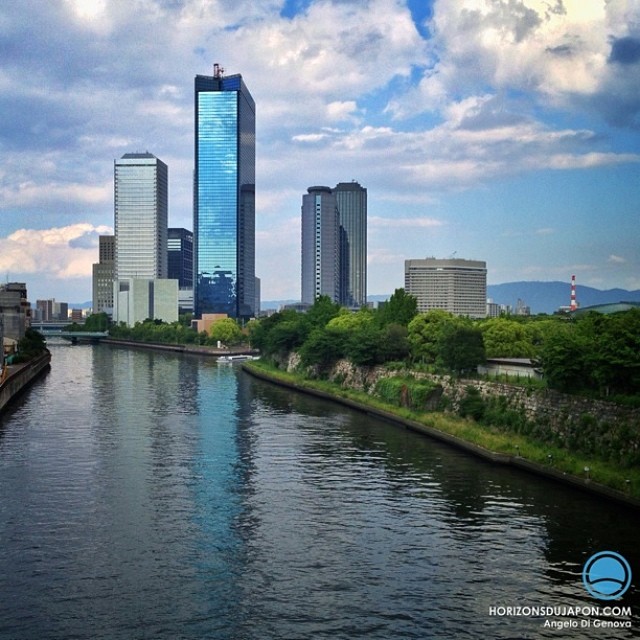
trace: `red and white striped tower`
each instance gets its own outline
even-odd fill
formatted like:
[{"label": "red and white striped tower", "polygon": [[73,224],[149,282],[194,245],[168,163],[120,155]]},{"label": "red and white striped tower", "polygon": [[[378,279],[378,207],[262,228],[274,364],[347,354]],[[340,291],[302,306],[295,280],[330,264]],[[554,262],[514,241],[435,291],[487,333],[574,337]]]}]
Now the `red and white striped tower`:
[{"label": "red and white striped tower", "polygon": [[578,307],[576,297],[576,288],[575,275],[571,275],[571,290],[570,307],[570,311],[575,311]]}]

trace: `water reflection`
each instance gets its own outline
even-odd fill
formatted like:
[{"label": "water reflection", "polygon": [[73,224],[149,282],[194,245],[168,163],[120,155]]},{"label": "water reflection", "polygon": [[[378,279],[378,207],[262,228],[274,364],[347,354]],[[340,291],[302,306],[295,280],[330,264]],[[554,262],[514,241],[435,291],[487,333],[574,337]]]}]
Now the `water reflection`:
[{"label": "water reflection", "polygon": [[[498,468],[431,440],[352,411],[258,381],[234,368],[196,357],[111,348],[56,346],[53,369],[3,421],[0,459],[0,638],[285,638],[532,638],[559,637],[539,620],[492,618],[487,614],[490,606],[525,604],[593,604],[580,584],[581,565],[592,552],[605,548],[622,552],[638,574],[637,514],[573,490],[509,469]],[[638,630],[638,591],[634,586],[623,602],[634,608],[634,626]],[[599,629],[572,631],[575,638],[604,637]],[[613,630],[608,638],[633,638],[633,630]]]}]

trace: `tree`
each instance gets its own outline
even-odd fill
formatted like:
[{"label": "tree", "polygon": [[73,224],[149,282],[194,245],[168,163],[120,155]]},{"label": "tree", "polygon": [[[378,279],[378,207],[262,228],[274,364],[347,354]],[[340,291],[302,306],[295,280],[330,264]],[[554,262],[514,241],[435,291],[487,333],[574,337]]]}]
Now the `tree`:
[{"label": "tree", "polygon": [[259,350],[266,355],[270,354],[272,348],[270,336],[271,332],[279,323],[287,321],[295,321],[299,318],[300,314],[292,310],[283,310],[275,313],[252,324],[249,328],[249,338],[251,346]]},{"label": "tree", "polygon": [[409,356],[410,352],[410,346],[408,340],[408,331],[406,326],[396,323],[392,323],[383,328],[382,336],[380,352],[382,361],[398,361],[403,360]]},{"label": "tree", "polygon": [[19,360],[29,360],[41,354],[46,351],[46,341],[40,332],[32,328],[27,328],[23,337],[18,342],[17,348]]},{"label": "tree", "polygon": [[578,333],[572,325],[566,324],[557,327],[546,339],[540,351],[538,362],[542,368],[548,386],[559,391],[568,392],[576,391],[585,386],[585,380],[590,376],[585,358],[588,346],[584,339]]},{"label": "tree", "polygon": [[217,344],[218,341],[226,345],[231,345],[236,344],[242,341],[243,333],[235,320],[231,318],[222,318],[213,323],[209,331],[209,343]]},{"label": "tree", "polygon": [[377,318],[380,325],[384,326],[393,323],[407,326],[417,314],[417,298],[406,293],[404,289],[400,288],[395,290],[389,300],[379,308]]},{"label": "tree", "polygon": [[506,357],[521,358],[532,358],[535,352],[531,337],[522,323],[505,317],[499,317],[487,320],[481,323],[480,327],[483,336],[487,357],[494,358]]},{"label": "tree", "polygon": [[353,332],[349,337],[346,347],[346,355],[352,363],[358,366],[370,366],[382,362],[382,355],[381,351],[383,338],[383,330],[373,322],[361,326],[358,330]]},{"label": "tree", "polygon": [[324,367],[328,366],[337,360],[341,356],[335,334],[325,328],[314,328],[304,343],[299,350],[301,361],[304,366],[317,365]]},{"label": "tree", "polygon": [[594,384],[604,395],[615,394],[635,394],[640,392],[640,309],[633,309],[628,311],[605,316],[593,313],[578,322],[578,328],[583,338],[591,347],[586,356],[587,362]]},{"label": "tree", "polygon": [[330,320],[336,317],[340,312],[341,308],[339,304],[334,302],[326,295],[322,295],[317,298],[312,306],[308,310],[306,314],[307,320],[311,328],[322,328],[326,326]]},{"label": "tree", "polygon": [[438,361],[446,368],[459,375],[477,371],[477,366],[486,360],[483,340],[481,331],[477,328],[464,323],[453,323],[446,326],[443,332],[439,345]]},{"label": "tree", "polygon": [[309,332],[308,326],[302,314],[295,314],[295,316],[280,322],[271,328],[265,344],[265,352],[272,354],[279,353],[284,354],[294,350],[301,346],[304,342]]},{"label": "tree", "polygon": [[439,309],[434,309],[427,312],[415,316],[408,325],[408,340],[410,347],[411,356],[416,360],[431,364],[435,363],[438,355],[439,345],[444,329],[447,325],[454,323],[456,319],[452,313]]}]

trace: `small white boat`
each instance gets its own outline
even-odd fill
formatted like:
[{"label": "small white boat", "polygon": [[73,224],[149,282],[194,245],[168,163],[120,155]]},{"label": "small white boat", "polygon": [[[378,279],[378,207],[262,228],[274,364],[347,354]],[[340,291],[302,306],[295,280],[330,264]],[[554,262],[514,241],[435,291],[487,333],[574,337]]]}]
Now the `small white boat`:
[{"label": "small white boat", "polygon": [[241,354],[237,355],[231,355],[221,356],[218,358],[218,362],[223,363],[230,363],[256,359],[258,357],[247,354]]}]

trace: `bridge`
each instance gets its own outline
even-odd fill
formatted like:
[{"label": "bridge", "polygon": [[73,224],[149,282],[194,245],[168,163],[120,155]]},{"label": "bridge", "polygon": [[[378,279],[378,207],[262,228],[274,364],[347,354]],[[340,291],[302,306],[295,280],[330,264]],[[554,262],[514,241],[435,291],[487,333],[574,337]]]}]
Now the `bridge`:
[{"label": "bridge", "polygon": [[109,337],[108,331],[101,332],[97,331],[66,331],[58,328],[48,327],[46,328],[38,329],[44,338],[57,337],[70,341],[73,345],[79,342],[99,342],[101,339]]}]

